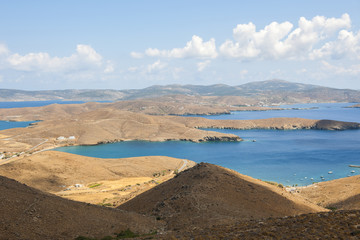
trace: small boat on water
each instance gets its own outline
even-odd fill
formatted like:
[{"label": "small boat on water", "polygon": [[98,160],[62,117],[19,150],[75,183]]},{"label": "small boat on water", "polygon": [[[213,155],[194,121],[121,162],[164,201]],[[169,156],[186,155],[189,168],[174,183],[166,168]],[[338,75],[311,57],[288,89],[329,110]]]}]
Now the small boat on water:
[{"label": "small boat on water", "polygon": [[355,173],[354,169],[353,171],[352,169],[351,173]]},{"label": "small boat on water", "polygon": [[330,171],[329,170],[328,174],[332,174],[334,172]]}]

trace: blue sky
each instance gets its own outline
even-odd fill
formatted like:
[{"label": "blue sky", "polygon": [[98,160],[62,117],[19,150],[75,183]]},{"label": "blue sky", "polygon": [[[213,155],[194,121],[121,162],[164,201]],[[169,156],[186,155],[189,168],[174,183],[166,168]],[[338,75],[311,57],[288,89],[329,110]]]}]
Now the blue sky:
[{"label": "blue sky", "polygon": [[186,1],[89,1],[36,1],[0,0],[0,88],[35,90],[51,89],[94,88],[120,89],[141,88],[153,85],[178,84],[192,84],[207,85],[220,83],[234,85],[277,78],[295,82],[308,83],[339,88],[347,88],[360,89],[360,1],[355,0],[331,1],[212,1],[208,0]]}]

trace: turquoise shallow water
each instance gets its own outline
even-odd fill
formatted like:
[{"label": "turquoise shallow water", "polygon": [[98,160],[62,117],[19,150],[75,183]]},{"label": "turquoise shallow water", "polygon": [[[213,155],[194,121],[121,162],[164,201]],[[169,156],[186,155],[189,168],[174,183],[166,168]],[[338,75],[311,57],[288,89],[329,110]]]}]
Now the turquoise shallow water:
[{"label": "turquoise shallow water", "polygon": [[[274,181],[287,185],[307,185],[315,182],[322,181],[321,176],[326,180],[330,180],[360,173],[358,169],[349,168],[348,164],[360,165],[360,130],[336,131],[303,130],[221,130],[211,129],[217,131],[236,134],[243,138],[244,142],[222,142],[196,143],[176,141],[168,142],[153,142],[137,141],[123,142],[93,146],[81,146],[61,148],[56,150],[88,156],[110,158],[133,157],[138,156],[159,155],[190,159],[197,162],[208,162],[230,168],[247,175],[264,180]],[[351,104],[317,104],[315,105],[303,105],[299,107],[318,107],[317,109],[299,110],[287,110],[287,116],[306,117],[311,116],[316,119],[333,119],[351,121],[359,121],[360,109],[342,108]],[[285,111],[267,111],[263,112],[241,112],[228,115],[209,116],[206,118],[229,119],[242,119],[263,118],[278,117]],[[330,170],[333,174],[327,174]],[[257,142],[252,142],[253,138]],[[351,173],[352,169],[356,173]]]}]

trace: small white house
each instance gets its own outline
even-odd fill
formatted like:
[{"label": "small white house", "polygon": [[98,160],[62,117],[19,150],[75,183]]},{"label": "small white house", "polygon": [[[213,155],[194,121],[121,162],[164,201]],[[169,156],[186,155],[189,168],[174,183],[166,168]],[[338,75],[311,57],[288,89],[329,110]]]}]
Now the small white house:
[{"label": "small white house", "polygon": [[75,140],[76,139],[75,136],[71,136],[67,139],[71,140]]},{"label": "small white house", "polygon": [[56,139],[59,140],[61,141],[67,139],[63,136],[60,136]]}]

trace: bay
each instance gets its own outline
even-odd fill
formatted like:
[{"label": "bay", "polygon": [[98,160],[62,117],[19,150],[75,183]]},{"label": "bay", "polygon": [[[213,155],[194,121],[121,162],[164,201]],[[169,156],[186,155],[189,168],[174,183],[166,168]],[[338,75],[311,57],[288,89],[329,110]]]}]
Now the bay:
[{"label": "bay", "polygon": [[[243,138],[244,142],[218,142],[196,143],[176,141],[166,142],[157,142],[135,141],[89,146],[76,146],[60,148],[56,150],[93,157],[116,158],[157,155],[189,159],[198,162],[208,162],[229,168],[253,177],[268,181],[274,181],[288,186],[297,185],[308,185],[315,182],[340,178],[360,173],[358,169],[349,168],[348,164],[360,165],[360,130],[335,131],[317,130],[266,130],[260,129],[244,130],[208,129],[214,131],[235,134]],[[360,114],[359,109],[349,108],[343,108],[352,104],[346,103],[335,104],[304,104],[295,106],[309,109],[299,110],[265,111],[255,112],[236,112],[229,115],[205,116],[206,118],[225,119],[252,119],[278,117],[298,117],[318,119],[332,119],[358,122]]]}]

